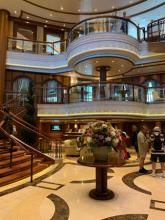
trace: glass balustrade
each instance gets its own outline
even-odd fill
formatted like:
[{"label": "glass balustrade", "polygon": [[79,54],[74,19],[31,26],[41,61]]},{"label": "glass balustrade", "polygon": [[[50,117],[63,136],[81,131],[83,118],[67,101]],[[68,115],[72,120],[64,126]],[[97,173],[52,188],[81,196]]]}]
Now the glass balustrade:
[{"label": "glass balustrade", "polygon": [[82,21],[78,24],[73,27],[69,34],[69,42],[71,42],[76,39],[89,34],[94,33],[110,33],[125,34],[134,38],[138,40],[143,40],[144,38],[144,33],[143,28],[140,28],[134,23],[128,19],[127,19],[120,17],[113,17],[106,16],[108,17],[101,17],[93,18]]},{"label": "glass balustrade", "polygon": [[99,83],[97,84],[90,84],[84,85],[72,86],[69,90],[69,102],[85,102],[101,100],[105,100],[122,101],[130,101],[145,102],[145,88],[142,86],[133,85],[129,84],[109,83]]},{"label": "glass balustrade", "polygon": [[[99,83],[81,84],[72,86],[68,88],[66,87],[43,87],[39,89],[35,89],[35,103],[42,103],[47,104],[45,103],[53,104],[64,103],[62,104],[69,103],[89,102],[106,100],[109,101],[124,101],[128,102],[130,101],[146,103],[150,104],[151,103],[161,103],[165,102],[165,87],[147,87],[149,88],[143,86],[124,83],[111,83],[108,82],[104,83]],[[26,101],[26,94],[19,92],[20,93],[10,92],[6,91],[6,102],[10,102],[10,100],[14,99],[15,101],[16,97],[20,105]]]},{"label": "glass balustrade", "polygon": [[12,38],[8,38],[8,50],[11,51],[22,52],[27,53],[31,53],[47,55],[57,55],[65,51],[66,49],[66,40],[62,41],[52,42],[48,42],[32,41],[20,39]]}]

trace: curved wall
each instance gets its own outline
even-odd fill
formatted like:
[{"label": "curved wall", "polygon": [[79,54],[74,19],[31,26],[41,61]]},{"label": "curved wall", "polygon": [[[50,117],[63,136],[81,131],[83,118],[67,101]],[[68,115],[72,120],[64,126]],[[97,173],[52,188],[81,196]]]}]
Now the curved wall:
[{"label": "curved wall", "polygon": [[67,119],[72,118],[81,118],[86,117],[84,118],[93,117],[99,117],[103,116],[106,117],[125,118],[130,119],[128,118],[151,119],[157,119],[161,118],[161,119],[165,118],[165,112],[164,114],[165,104],[148,104],[135,102],[117,101],[98,101],[96,102],[87,102],[81,103],[65,104],[61,105],[57,104],[38,104],[38,114],[37,112],[38,117],[45,118],[43,117],[49,118],[47,117],[54,118],[63,118]]},{"label": "curved wall", "polygon": [[139,57],[139,53],[138,48],[139,42],[135,39],[131,37],[124,34],[106,33],[92,33],[90,34],[77,39],[70,43],[67,49],[67,55],[68,65],[72,67],[83,60],[99,56],[112,56],[127,59],[133,62],[137,60]]}]

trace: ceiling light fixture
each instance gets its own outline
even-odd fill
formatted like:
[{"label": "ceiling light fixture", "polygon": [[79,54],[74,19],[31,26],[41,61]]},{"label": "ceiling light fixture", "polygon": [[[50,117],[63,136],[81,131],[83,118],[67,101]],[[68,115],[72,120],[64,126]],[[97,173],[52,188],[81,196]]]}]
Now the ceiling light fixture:
[{"label": "ceiling light fixture", "polygon": [[29,22],[30,21],[26,21],[27,25]]},{"label": "ceiling light fixture", "polygon": [[29,16],[25,17],[28,19],[29,19]]},{"label": "ceiling light fixture", "polygon": [[17,11],[15,9],[14,13],[17,14]]},{"label": "ceiling light fixture", "polygon": [[53,15],[51,12],[50,14],[51,18]]},{"label": "ceiling light fixture", "polygon": [[45,20],[46,23],[48,23],[48,20]]},{"label": "ceiling light fixture", "polygon": [[97,10],[99,9],[94,9],[95,12],[99,11]]},{"label": "ceiling light fixture", "polygon": [[62,5],[60,9],[63,10],[64,8],[63,9]]}]

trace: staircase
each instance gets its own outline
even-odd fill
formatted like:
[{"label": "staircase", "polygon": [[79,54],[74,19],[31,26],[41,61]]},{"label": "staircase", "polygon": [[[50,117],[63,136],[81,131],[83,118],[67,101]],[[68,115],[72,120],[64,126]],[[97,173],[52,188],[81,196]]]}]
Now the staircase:
[{"label": "staircase", "polygon": [[[4,149],[1,145],[0,147],[0,187],[17,181],[23,179],[27,177],[30,177],[31,173],[31,155],[27,154],[24,150],[20,149],[19,146],[13,146],[12,157],[12,165],[10,168],[10,148],[8,148]],[[36,157],[34,157],[33,162],[33,174],[34,174],[43,170],[49,166],[50,164],[49,162],[45,162],[41,159],[39,159]]]},{"label": "staircase", "polygon": [[[18,108],[13,107],[18,104],[17,101],[19,102],[19,96],[9,101],[4,105],[10,108],[12,112],[13,122],[17,129],[17,135],[15,136],[8,134],[4,129],[0,127],[0,132],[5,133],[6,141],[8,138],[10,145],[4,147],[2,142],[0,140],[0,187],[17,181],[23,179],[27,177],[31,177],[31,182],[33,174],[37,173],[43,170],[49,166],[55,163],[55,158],[53,158],[48,155],[49,149],[54,140],[49,139],[46,135],[40,134],[37,128],[29,124],[16,115],[22,112],[22,105],[18,105]],[[20,136],[20,128],[24,127],[32,131],[37,134],[39,142],[37,142],[35,146],[30,146],[21,141]],[[2,119],[3,117],[4,111],[0,109],[0,115]],[[13,114],[14,110],[16,110],[17,114]]]}]

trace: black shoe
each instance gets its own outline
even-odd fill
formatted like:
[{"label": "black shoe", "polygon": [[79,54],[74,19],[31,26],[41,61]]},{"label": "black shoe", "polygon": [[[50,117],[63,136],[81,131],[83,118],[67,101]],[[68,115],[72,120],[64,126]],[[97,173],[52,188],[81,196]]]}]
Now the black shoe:
[{"label": "black shoe", "polygon": [[146,174],[149,172],[145,169],[143,168],[139,170],[139,173]]},{"label": "black shoe", "polygon": [[147,172],[149,171],[144,168],[141,169],[146,173],[149,173]]}]

